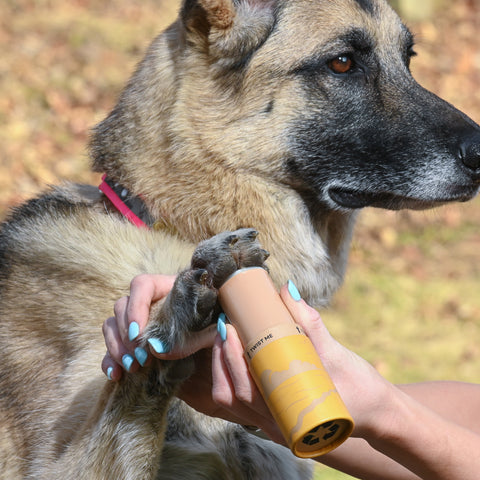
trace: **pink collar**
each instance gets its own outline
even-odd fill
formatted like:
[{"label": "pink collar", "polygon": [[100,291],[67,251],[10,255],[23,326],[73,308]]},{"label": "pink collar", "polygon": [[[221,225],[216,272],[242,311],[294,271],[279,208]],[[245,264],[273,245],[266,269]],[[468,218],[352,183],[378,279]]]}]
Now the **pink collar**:
[{"label": "pink collar", "polygon": [[131,195],[127,189],[111,180],[110,181],[105,173],[102,177],[102,182],[99,186],[99,190],[109,199],[118,211],[137,227],[142,228],[150,229],[154,222],[143,201],[140,197]]}]

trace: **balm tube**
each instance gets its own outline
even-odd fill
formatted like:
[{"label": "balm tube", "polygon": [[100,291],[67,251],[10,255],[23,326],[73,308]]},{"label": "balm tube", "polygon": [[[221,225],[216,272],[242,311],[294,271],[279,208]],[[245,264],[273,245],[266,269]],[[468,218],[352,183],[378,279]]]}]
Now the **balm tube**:
[{"label": "balm tube", "polygon": [[325,454],[338,446],[349,437],[355,424],[309,339],[294,321],[279,295],[268,274],[262,267],[239,269],[229,277],[219,290],[219,301],[229,320],[236,329],[244,347],[245,356],[251,373],[282,433],[293,453],[300,458],[310,458]]}]

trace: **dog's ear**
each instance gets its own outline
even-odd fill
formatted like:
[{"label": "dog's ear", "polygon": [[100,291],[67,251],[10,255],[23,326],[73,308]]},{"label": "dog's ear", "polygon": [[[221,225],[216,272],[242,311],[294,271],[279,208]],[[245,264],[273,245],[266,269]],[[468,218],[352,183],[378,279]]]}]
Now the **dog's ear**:
[{"label": "dog's ear", "polygon": [[181,14],[183,22],[188,31],[202,33],[208,35],[211,28],[226,29],[232,25],[236,11],[232,0],[185,0],[182,7]]},{"label": "dog's ear", "polygon": [[237,57],[250,51],[265,40],[272,28],[275,20],[275,10],[276,0],[184,0],[181,12],[181,19],[184,25],[188,40],[197,46],[207,48],[210,56],[227,57],[233,54]]}]

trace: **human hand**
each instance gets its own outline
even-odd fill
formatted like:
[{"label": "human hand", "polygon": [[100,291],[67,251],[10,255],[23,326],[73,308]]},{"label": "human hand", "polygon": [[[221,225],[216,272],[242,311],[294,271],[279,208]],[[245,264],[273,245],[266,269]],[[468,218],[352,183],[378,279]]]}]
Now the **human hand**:
[{"label": "human hand", "polygon": [[[389,403],[390,395],[395,387],[382,378],[369,363],[337,342],[330,334],[322,321],[318,312],[303,301],[293,284],[291,282],[281,289],[280,296],[295,320],[303,329],[312,342],[325,367],[356,423],[354,436],[367,437],[379,421],[382,408]],[[215,358],[215,352],[212,366],[213,370],[213,390],[216,403],[236,413],[241,409],[246,415],[248,406],[252,411],[253,399],[258,403],[257,397],[260,395],[248,372],[243,355],[243,350],[233,327],[227,326],[227,341],[223,344],[221,352],[221,361]],[[271,431],[270,416],[256,407],[255,411],[263,416],[251,417],[250,421],[266,431],[273,438]]]},{"label": "human hand", "polygon": [[[150,354],[167,361],[193,355],[198,366],[194,375],[183,384],[179,396],[198,411],[242,424],[257,426],[279,443],[285,442],[249,372],[243,354],[243,348],[234,327],[220,321],[218,329],[222,334],[218,335],[214,325],[192,335],[181,350],[174,348],[169,352],[160,354],[151,349],[147,354],[146,360],[140,355],[143,364],[149,364]],[[292,283],[281,289],[280,296],[296,321],[308,335],[356,423],[354,434],[361,436],[368,428],[379,409],[390,384],[380,376],[370,364],[334,340],[323,323],[318,312],[301,300]],[[114,308],[115,316],[106,320],[103,330],[108,351],[102,363],[102,369],[113,380],[120,380],[124,369],[134,373],[140,366],[138,359],[138,347],[134,339],[129,339],[129,332],[143,331],[148,321],[149,309],[153,303],[162,299],[172,287],[175,277],[160,275],[141,275],[132,281],[130,296],[117,301]],[[135,322],[139,326],[132,329],[130,325]],[[211,364],[211,369],[205,367]]]},{"label": "human hand", "polygon": [[107,350],[102,362],[102,369],[109,379],[116,381],[120,380],[125,370],[133,374],[142,366],[148,365],[152,355],[165,359],[172,360],[186,357],[204,348],[212,347],[216,333],[216,327],[213,325],[191,336],[182,350],[175,348],[167,354],[161,355],[152,348],[147,351],[140,347],[138,340],[145,329],[149,319],[150,311],[157,302],[161,302],[169,293],[175,281],[176,276],[142,274],[133,279],[130,286],[130,295],[121,298],[114,303],[114,316],[105,320],[102,329]]},{"label": "human hand", "polygon": [[[197,410],[206,414],[242,424],[254,425],[260,427],[275,440],[282,441],[281,435],[250,375],[242,355],[243,349],[234,328],[221,322],[222,335],[217,333],[217,326],[212,325],[190,337],[181,350],[175,347],[169,352],[159,353],[152,349],[148,352],[141,353],[136,339],[147,325],[151,306],[165,297],[172,287],[175,280],[175,276],[149,275],[136,276],[131,283],[130,296],[120,298],[114,305],[114,316],[109,318],[104,322],[103,329],[107,352],[102,362],[102,369],[109,379],[116,381],[120,380],[125,370],[131,373],[135,372],[143,365],[148,365],[153,355],[163,360],[173,360],[193,355],[196,363],[195,374],[183,384],[178,396]],[[232,361],[237,361],[238,365],[232,366]],[[223,403],[217,403],[217,396]],[[228,330],[228,339],[224,339]]]},{"label": "human hand", "polygon": [[[136,372],[141,364],[145,365],[149,361],[147,352],[140,348],[136,340],[144,330],[148,322],[150,310],[154,303],[162,300],[170,291],[175,280],[175,276],[142,274],[134,278],[130,285],[130,296],[122,297],[114,303],[114,316],[105,320],[102,329],[105,341],[107,352],[102,362],[102,369],[109,379],[116,381],[121,379],[124,369],[130,372]],[[136,359],[136,354],[141,360]]]},{"label": "human hand", "polygon": [[382,412],[389,406],[390,400],[396,393],[396,388],[379,374],[371,364],[341,344],[332,337],[322,320],[318,311],[308,305],[300,296],[294,285],[290,282],[280,290],[281,298],[295,320],[303,329],[311,341],[323,364],[355,422],[355,428],[352,436],[368,438],[375,426],[379,422]]}]

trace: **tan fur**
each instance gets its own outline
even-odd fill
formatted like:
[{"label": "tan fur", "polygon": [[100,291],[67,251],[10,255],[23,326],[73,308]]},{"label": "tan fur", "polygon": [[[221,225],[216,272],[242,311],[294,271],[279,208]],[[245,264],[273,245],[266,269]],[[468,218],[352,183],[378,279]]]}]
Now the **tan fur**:
[{"label": "tan fur", "polygon": [[[141,192],[154,215],[175,228],[181,236],[194,242],[235,226],[255,225],[262,233],[262,242],[271,253],[272,274],[278,285],[291,276],[307,299],[316,304],[324,304],[341,283],[345,267],[348,246],[355,214],[342,212],[331,213],[328,223],[321,219],[322,231],[315,228],[303,201],[288,185],[281,185],[274,174],[281,171],[286,148],[282,135],[287,121],[295,116],[300,106],[295,86],[287,79],[278,81],[277,76],[281,78],[325,38],[346,27],[352,20],[343,14],[350,2],[339,2],[330,8],[338,9],[338,18],[346,23],[333,26],[321,23],[325,2],[295,2],[291,20],[296,26],[287,24],[263,44],[262,53],[255,56],[237,100],[235,111],[224,109],[225,100],[237,88],[234,77],[226,79],[221,87],[211,81],[211,61],[207,56],[203,65],[197,57],[191,65],[189,59],[170,54],[171,42],[179,49],[178,32],[174,27],[155,41],[149,51],[150,61],[141,65],[133,80],[137,88],[152,89],[153,102],[142,103],[142,96],[135,102],[133,115],[147,119],[152,117],[152,104],[160,110],[153,115],[157,121],[142,128],[143,142],[133,141],[112,166],[104,161],[94,168],[110,173],[135,192]],[[265,7],[259,2],[258,6],[240,6],[236,16],[237,24],[226,31],[215,31],[210,35],[222,37],[221,42],[209,46],[209,53],[220,47],[219,56],[236,55],[248,28],[248,41],[252,42],[252,32],[258,32],[258,42],[262,42],[271,25],[271,14],[264,11]],[[302,30],[303,12],[316,19],[316,36],[306,29],[297,36],[289,35],[293,28]],[[275,100],[283,111],[271,119],[257,113],[270,100]],[[345,238],[330,240],[337,234],[339,225]],[[181,70],[182,84],[171,84]],[[249,24],[241,24],[247,8]],[[155,84],[141,84],[154,76]],[[152,71],[152,64],[161,65],[161,69]],[[181,178],[178,174],[179,170],[189,173]],[[192,189],[196,199],[192,203]],[[139,177],[138,169],[145,173]],[[128,130],[121,135],[131,135]]]},{"label": "tan fur", "polygon": [[287,175],[285,159],[292,153],[286,132],[314,107],[301,81],[292,73],[306,59],[315,56],[353,26],[361,26],[375,41],[383,68],[406,75],[407,70],[396,49],[401,23],[385,2],[375,0],[376,20],[353,0],[270,0],[194,0],[185,2],[178,20],[153,42],[109,117],[96,127],[90,147],[94,167],[142,198],[160,229],[149,231],[134,227],[116,214],[96,188],[65,185],[24,206],[3,226],[0,239],[2,267],[0,271],[0,413],[0,479],[74,480],[209,479],[294,480],[311,476],[311,464],[295,459],[285,448],[244,432],[240,427],[199,414],[172,397],[175,390],[148,391],[148,371],[129,376],[117,385],[107,381],[99,369],[105,350],[101,330],[102,323],[112,312],[113,301],[128,293],[131,279],[141,273],[176,273],[188,265],[196,243],[222,231],[251,226],[259,230],[262,243],[271,254],[268,265],[277,286],[292,278],[307,301],[318,306],[325,305],[342,280],[356,214],[354,209],[328,208],[322,204],[310,209],[300,184]]}]

